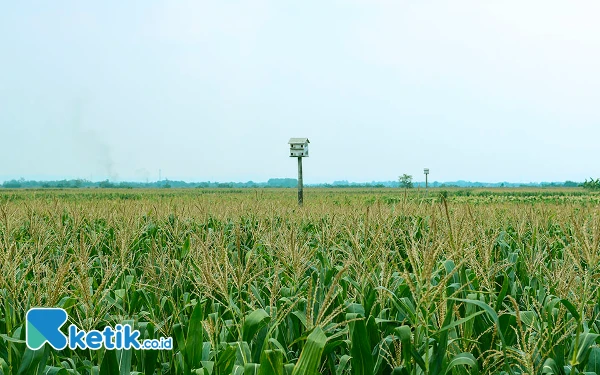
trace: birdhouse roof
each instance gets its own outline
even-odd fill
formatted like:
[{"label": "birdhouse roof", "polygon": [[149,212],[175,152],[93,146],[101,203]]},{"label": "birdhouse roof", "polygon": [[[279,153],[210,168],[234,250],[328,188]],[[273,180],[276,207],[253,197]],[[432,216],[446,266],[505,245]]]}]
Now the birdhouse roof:
[{"label": "birdhouse roof", "polygon": [[310,143],[308,139],[309,138],[290,138],[288,144],[303,144]]}]

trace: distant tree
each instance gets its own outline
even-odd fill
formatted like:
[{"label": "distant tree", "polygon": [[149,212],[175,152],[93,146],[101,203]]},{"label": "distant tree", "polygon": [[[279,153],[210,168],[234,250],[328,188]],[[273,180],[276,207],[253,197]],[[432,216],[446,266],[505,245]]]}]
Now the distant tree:
[{"label": "distant tree", "polygon": [[70,182],[66,180],[63,179],[63,180],[58,181],[56,185],[57,188],[67,188],[71,187]]},{"label": "distant tree", "polygon": [[566,187],[577,187],[581,184],[577,184],[579,183],[572,181],[568,180],[564,182],[563,186]]},{"label": "distant tree", "polygon": [[109,182],[108,178],[107,180],[101,181],[98,186],[101,188],[113,188],[116,186],[113,183]]},{"label": "distant tree", "polygon": [[400,178],[398,179],[400,187],[403,188],[408,189],[413,188],[412,177],[413,179],[412,175],[404,174],[403,175],[398,177]]},{"label": "distant tree", "polygon": [[17,181],[18,180],[12,179],[14,180],[6,181],[2,184],[4,188],[19,188],[22,186],[22,182],[21,180]]},{"label": "distant tree", "polygon": [[270,187],[282,188],[289,187],[296,187],[298,183],[296,179],[290,178],[272,178],[267,181],[267,186]]}]

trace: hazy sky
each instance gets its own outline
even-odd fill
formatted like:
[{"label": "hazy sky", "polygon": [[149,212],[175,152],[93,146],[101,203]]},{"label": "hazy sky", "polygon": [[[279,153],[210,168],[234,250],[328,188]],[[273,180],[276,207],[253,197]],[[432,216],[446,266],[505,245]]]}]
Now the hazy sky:
[{"label": "hazy sky", "polygon": [[264,181],[272,177],[296,177],[296,160],[288,157],[288,137],[310,137],[310,157],[304,160],[305,182],[393,180],[405,172],[422,181],[423,166],[431,169],[430,180],[527,181],[558,181],[600,177],[600,29],[598,1],[258,1],[143,1],[4,1],[0,6],[0,180],[15,178],[83,178],[123,180],[157,180],[159,167],[164,178],[198,181]]}]

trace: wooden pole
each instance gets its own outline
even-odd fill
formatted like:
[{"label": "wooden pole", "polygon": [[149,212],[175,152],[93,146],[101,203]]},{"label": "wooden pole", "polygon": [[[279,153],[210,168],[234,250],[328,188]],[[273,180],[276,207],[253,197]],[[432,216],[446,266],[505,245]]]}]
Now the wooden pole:
[{"label": "wooden pole", "polygon": [[299,206],[303,206],[303,186],[302,165],[302,158],[298,156],[298,202]]}]

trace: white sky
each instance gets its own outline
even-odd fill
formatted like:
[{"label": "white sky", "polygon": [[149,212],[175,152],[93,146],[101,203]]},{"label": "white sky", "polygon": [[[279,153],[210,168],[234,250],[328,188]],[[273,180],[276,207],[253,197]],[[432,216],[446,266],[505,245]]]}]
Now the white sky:
[{"label": "white sky", "polygon": [[421,181],[423,167],[431,168],[430,181],[561,181],[600,177],[598,138],[600,134],[600,2],[596,1],[259,1],[110,1],[94,2],[66,1],[21,1],[0,4],[0,178],[83,178],[123,180],[157,180],[159,167],[164,178],[197,181],[264,181],[272,177],[296,177],[296,160],[287,157],[289,137],[310,137],[310,157],[304,161],[305,182],[393,180],[405,172]]}]

